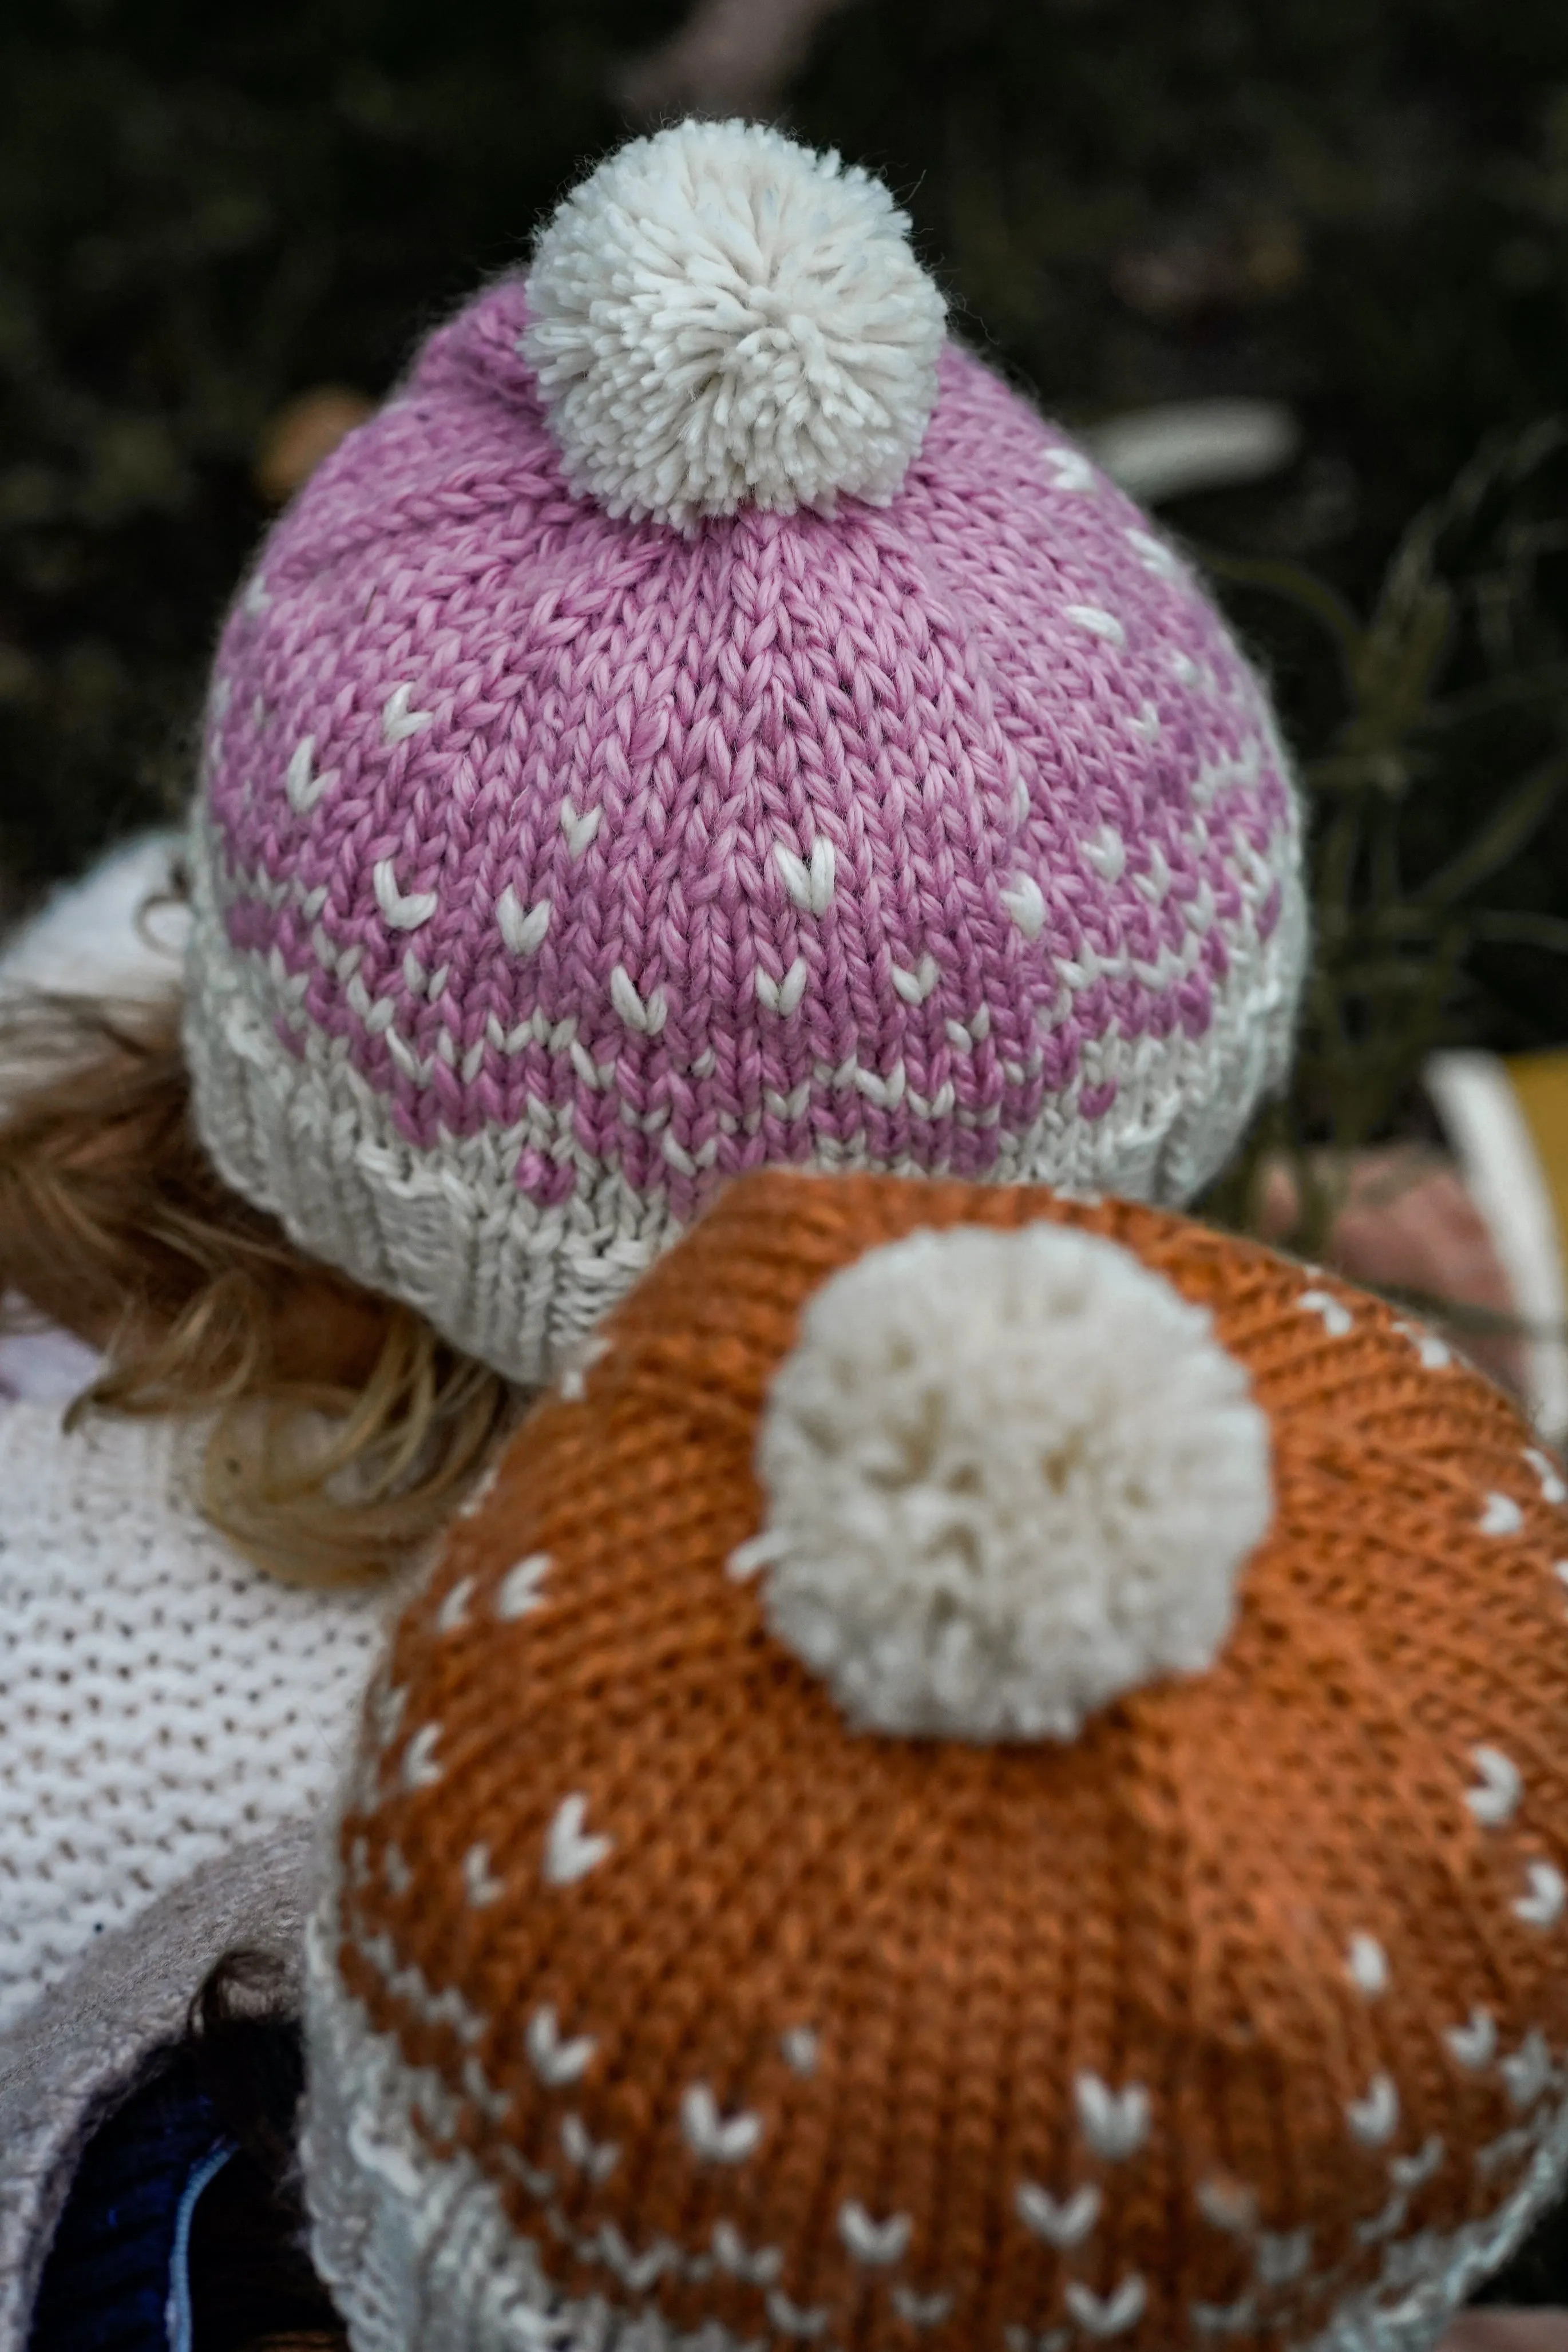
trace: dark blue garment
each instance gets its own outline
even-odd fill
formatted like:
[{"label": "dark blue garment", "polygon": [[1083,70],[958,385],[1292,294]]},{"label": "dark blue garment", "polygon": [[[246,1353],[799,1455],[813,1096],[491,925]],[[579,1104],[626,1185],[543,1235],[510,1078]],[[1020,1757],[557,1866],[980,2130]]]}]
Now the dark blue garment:
[{"label": "dark blue garment", "polygon": [[195,2200],[231,2150],[209,2100],[197,2089],[189,2058],[181,2054],[166,2065],[93,2135],[80,2163],[45,2266],[29,2338],[29,2352],[168,2352],[181,2331],[171,2332],[171,2317],[188,2308],[184,2273],[185,2242]]}]

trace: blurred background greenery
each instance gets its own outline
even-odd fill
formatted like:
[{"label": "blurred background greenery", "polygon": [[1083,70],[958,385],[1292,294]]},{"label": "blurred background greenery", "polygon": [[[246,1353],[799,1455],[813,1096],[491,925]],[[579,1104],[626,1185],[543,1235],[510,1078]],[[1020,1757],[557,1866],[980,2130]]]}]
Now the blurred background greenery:
[{"label": "blurred background greenery", "polygon": [[[1321,953],[1297,1091],[1279,1132],[1352,1142],[1398,1128],[1426,1048],[1464,1037],[1509,1047],[1568,1038],[1568,447],[1555,416],[1568,406],[1568,9],[1546,0],[839,0],[774,68],[764,110],[890,177],[952,297],[957,326],[1068,421],[1224,393],[1284,400],[1301,424],[1300,457],[1265,482],[1169,502],[1163,519],[1198,550],[1277,688],[1312,793]],[[200,678],[226,596],[266,516],[280,413],[313,387],[383,391],[421,330],[484,273],[520,258],[537,218],[584,164],[654,107],[693,93],[647,67],[686,19],[682,0],[280,0],[215,9],[193,0],[15,0],[0,23],[0,873],[13,906],[121,831],[174,810],[187,790]]]}]

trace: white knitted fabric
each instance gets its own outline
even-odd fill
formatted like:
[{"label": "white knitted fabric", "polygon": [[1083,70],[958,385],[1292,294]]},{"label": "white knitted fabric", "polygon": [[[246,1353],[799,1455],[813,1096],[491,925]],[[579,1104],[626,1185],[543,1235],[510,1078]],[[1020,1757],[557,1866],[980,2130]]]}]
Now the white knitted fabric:
[{"label": "white knitted fabric", "polygon": [[100,1933],[125,1925],[198,1864],[320,1805],[334,1786],[392,1591],[322,1592],[288,1588],[248,1566],[197,1517],[178,1475],[188,1439],[175,1425],[98,1419],[71,1437],[61,1433],[58,1404],[0,1404],[0,2032],[14,2022]]}]

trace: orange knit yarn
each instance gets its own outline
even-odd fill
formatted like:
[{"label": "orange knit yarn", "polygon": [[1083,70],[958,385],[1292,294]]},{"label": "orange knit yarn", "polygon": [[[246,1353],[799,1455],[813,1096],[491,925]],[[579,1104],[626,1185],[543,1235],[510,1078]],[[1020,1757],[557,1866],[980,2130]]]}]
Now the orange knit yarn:
[{"label": "orange knit yarn", "polygon": [[[1563,2161],[1568,2051],[1568,1535],[1560,1481],[1504,1397],[1381,1303],[1262,1249],[1140,1206],[1073,1204],[1037,1190],[768,1174],[739,1181],[613,1318],[587,1372],[544,1405],[398,1630],[340,1833],[342,1880],[326,1948],[340,1983],[411,2084],[408,2128],[426,2159],[464,2150],[553,2286],[690,2332],[716,2321],[737,2341],[867,2352],[1124,2345],[1401,2341],[1500,2255]],[[1102,1710],[1072,1743],[988,1748],[856,1735],[724,1566],[762,1515],[752,1458],[760,1407],[811,1292],[869,1247],[923,1226],[1016,1227],[1046,1218],[1121,1243],[1211,1316],[1273,1424],[1276,1521],[1243,1574],[1237,1627],[1210,1671],[1142,1689]]]}]

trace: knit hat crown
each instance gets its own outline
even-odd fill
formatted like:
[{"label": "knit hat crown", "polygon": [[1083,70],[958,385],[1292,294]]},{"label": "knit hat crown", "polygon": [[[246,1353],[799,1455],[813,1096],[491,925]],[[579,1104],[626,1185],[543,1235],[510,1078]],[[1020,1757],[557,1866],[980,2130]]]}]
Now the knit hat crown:
[{"label": "knit hat crown", "polygon": [[221,1171],[313,1253],[416,1307],[463,1348],[521,1379],[546,1374],[731,1174],[781,1162],[1052,1181],[1181,1200],[1214,1173],[1286,1061],[1304,940],[1298,817],[1267,698],[1185,564],[1082,455],[943,332],[943,304],[879,183],[754,125],[688,122],[623,149],[561,205],[525,276],[502,279],[428,340],[404,386],[327,461],[273,530],[226,626],[215,671],[195,833],[186,1033],[198,1129]]},{"label": "knit hat crown", "polygon": [[821,2344],[879,2352],[1060,2352],[1107,2340],[1145,2352],[1229,2341],[1415,2352],[1518,2240],[1568,2163],[1568,1821],[1565,1485],[1510,1405],[1428,1334],[1367,1296],[1163,1212],[1003,1188],[765,1174],[738,1182],[605,1324],[595,1358],[543,1405],[398,1630],[370,1705],[308,1963],[311,2092],[303,2148],[317,2257],[361,2351]]}]

